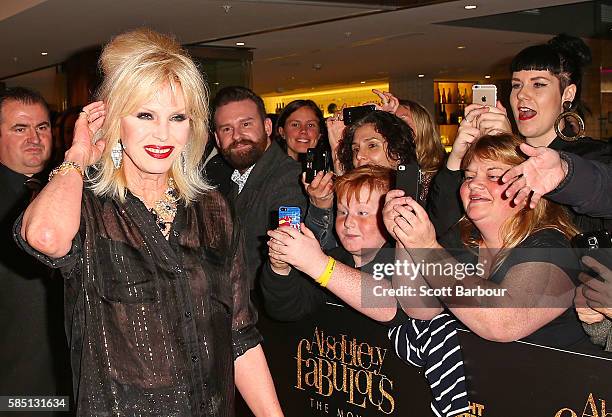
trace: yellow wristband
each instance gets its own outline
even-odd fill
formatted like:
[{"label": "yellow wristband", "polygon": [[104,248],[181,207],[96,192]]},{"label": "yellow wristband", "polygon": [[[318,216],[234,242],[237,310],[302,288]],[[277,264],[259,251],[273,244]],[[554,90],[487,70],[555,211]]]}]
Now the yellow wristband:
[{"label": "yellow wristband", "polygon": [[48,181],[51,181],[54,176],[58,174],[65,175],[68,171],[75,170],[80,174],[82,179],[84,177],[84,173],[82,167],[77,163],[70,161],[64,161],[64,162],[54,169],[53,169],[49,175]]},{"label": "yellow wristband", "polygon": [[322,287],[326,287],[330,280],[333,273],[335,267],[336,261],[333,257],[330,256],[326,267],[324,271],[315,282],[319,283]]}]

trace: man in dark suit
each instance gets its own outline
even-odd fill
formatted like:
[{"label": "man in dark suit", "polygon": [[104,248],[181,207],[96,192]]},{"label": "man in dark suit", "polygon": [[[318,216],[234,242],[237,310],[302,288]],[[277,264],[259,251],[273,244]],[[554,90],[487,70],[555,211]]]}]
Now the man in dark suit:
[{"label": "man in dark suit", "polygon": [[271,140],[272,122],[267,116],[262,99],[250,90],[242,87],[227,87],[218,92],[212,104],[214,129],[217,145],[224,159],[233,168],[233,172],[226,171],[219,176],[219,170],[207,170],[208,177],[216,177],[221,190],[227,190],[229,200],[233,202],[245,240],[248,270],[251,274],[251,288],[254,289],[254,281],[267,257],[267,230],[278,227],[278,207],[283,206],[299,206],[304,216],[306,208],[306,199],[300,184],[301,167],[284,152],[277,143]]},{"label": "man in dark suit", "polygon": [[[0,93],[0,188],[2,195],[0,202],[0,230],[3,248],[0,252],[0,336],[0,395],[71,395],[71,378],[67,347],[63,325],[63,286],[61,280],[53,279],[50,271],[32,257],[18,249],[12,237],[13,223],[44,183],[43,172],[51,154],[52,138],[48,105],[38,93],[22,88],[12,88]],[[36,412],[41,416],[54,414],[45,412]],[[12,413],[17,416],[28,414]]]}]

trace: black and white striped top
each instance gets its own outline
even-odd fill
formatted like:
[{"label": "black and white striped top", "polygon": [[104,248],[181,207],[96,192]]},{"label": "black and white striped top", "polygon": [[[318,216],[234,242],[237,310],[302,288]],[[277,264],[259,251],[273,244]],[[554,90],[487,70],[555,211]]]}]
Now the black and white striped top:
[{"label": "black and white striped top", "polygon": [[469,409],[463,361],[456,328],[457,322],[450,314],[444,312],[429,320],[409,319],[408,323],[389,329],[388,338],[394,343],[396,354],[403,360],[417,367],[424,367],[425,375],[433,394],[431,409],[437,417],[448,417],[457,415],[465,412]]}]

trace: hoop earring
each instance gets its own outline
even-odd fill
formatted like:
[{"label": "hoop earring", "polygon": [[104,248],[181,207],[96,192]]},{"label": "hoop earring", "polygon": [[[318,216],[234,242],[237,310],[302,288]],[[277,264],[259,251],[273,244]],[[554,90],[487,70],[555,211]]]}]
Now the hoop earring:
[{"label": "hoop earring", "polygon": [[[585,129],[585,125],[584,121],[578,113],[572,110],[572,103],[569,101],[564,101],[563,106],[564,112],[560,114],[554,123],[554,128],[555,132],[562,140],[572,142],[584,137]],[[577,133],[573,136],[568,136],[563,133],[560,128],[560,122],[568,117],[572,117],[576,119],[579,128]]]},{"label": "hoop earring", "polygon": [[111,150],[111,158],[115,169],[119,169],[121,165],[123,154],[123,148],[120,138],[119,141],[115,144]]}]

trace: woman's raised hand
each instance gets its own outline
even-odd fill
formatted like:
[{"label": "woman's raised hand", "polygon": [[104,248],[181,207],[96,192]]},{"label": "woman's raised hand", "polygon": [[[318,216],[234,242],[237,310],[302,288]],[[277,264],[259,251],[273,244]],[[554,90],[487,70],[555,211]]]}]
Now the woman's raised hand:
[{"label": "woman's raised hand", "polygon": [[562,159],[557,151],[544,147],[533,147],[525,143],[520,145],[521,151],[530,157],[526,161],[512,168],[504,174],[501,180],[504,183],[512,182],[504,193],[506,197],[513,199],[514,203],[518,205],[523,204],[529,197],[529,204],[530,208],[534,209],[542,196],[558,187],[568,173],[568,163]]},{"label": "woman's raised hand", "polygon": [[587,324],[592,324],[600,322],[604,320],[605,316],[597,311],[588,306],[587,301],[583,293],[584,287],[582,285],[578,287],[577,286],[574,300],[575,308],[579,319],[583,322]]},{"label": "woman's raised hand", "polygon": [[[583,256],[582,263],[599,275],[600,279],[593,278],[584,272],[579,275],[579,279],[583,282],[582,286],[578,288],[577,293],[582,289],[582,294],[586,300],[587,306],[591,308],[595,311],[611,319],[612,319],[612,270],[605,265],[590,256]],[[611,251],[607,249],[599,249],[609,255]]]},{"label": "woman's raised hand", "polygon": [[475,127],[479,129],[482,135],[497,135],[505,133],[511,133],[512,131],[511,125],[507,115],[507,111],[501,103],[500,101],[497,101],[495,107],[488,106],[484,106],[485,111],[476,116],[473,122]]},{"label": "woman's raised hand", "polygon": [[83,164],[83,167],[95,164],[100,158],[105,147],[105,142],[101,140],[94,142],[95,135],[99,131],[103,124],[105,119],[105,104],[101,101],[97,101],[85,106],[79,116],[75,124],[73,140],[71,147],[66,153],[66,159]]},{"label": "woman's raised hand", "polygon": [[332,152],[332,155],[335,155],[337,148],[339,143],[342,138],[343,133],[346,126],[342,118],[342,112],[340,111],[326,119],[326,125],[328,134],[328,138]]},{"label": "woman's raised hand", "polygon": [[336,175],[343,175],[343,168],[338,159],[337,153],[339,144],[343,136],[344,131],[346,127],[342,118],[342,110],[339,111],[326,119],[326,124],[329,144],[330,144],[332,160]]},{"label": "woman's raised hand", "polygon": [[305,172],[302,176],[302,179],[306,192],[309,196],[310,203],[319,208],[328,209],[333,207],[333,172],[324,173],[319,171],[311,183],[306,183]]},{"label": "woman's raised hand", "polygon": [[381,105],[371,102],[365,103],[365,105],[369,104],[373,104],[377,110],[385,111],[390,113],[395,114],[395,113],[399,107],[399,101],[394,95],[389,92],[384,92],[376,89],[372,89],[372,92],[378,96],[381,100]]},{"label": "woman's raised hand", "polygon": [[396,225],[395,220],[400,214],[395,210],[395,207],[402,204],[402,198],[405,193],[401,190],[390,190],[385,197],[385,202],[382,213],[383,217],[383,222],[386,228],[389,233],[395,240],[399,242],[399,241],[395,233],[395,229]]},{"label": "woman's raised hand", "polygon": [[483,135],[492,135],[504,133],[511,133],[511,126],[506,114],[506,110],[498,100],[496,107],[484,106],[477,104],[468,105],[465,109],[465,116],[460,125],[451,152],[447,161],[447,168],[454,171],[459,170],[462,158],[473,141]]},{"label": "woman's raised hand", "polygon": [[481,136],[481,132],[476,126],[475,122],[478,116],[488,111],[482,106],[475,104],[471,104],[466,107],[465,111],[465,115],[459,126],[456,138],[454,140],[451,152],[448,157],[446,166],[449,170],[456,171],[460,169],[461,162],[471,143],[476,139]]},{"label": "woman's raised hand", "polygon": [[404,192],[400,190],[392,190],[387,193],[383,210],[383,220],[387,229],[396,239],[400,243],[407,248],[439,248],[440,246],[436,239],[435,229],[423,207],[410,197],[403,197]]}]

